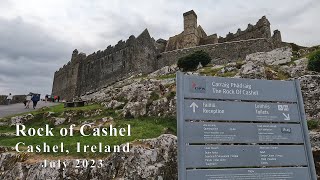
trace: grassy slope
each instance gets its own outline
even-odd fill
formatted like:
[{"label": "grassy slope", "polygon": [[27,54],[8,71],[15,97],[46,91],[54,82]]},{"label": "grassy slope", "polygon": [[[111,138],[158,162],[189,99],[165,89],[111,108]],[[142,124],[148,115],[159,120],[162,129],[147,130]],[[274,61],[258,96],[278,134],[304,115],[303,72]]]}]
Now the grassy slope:
[{"label": "grassy slope", "polygon": [[[60,136],[58,130],[62,127],[69,127],[69,124],[65,124],[58,126],[54,127],[54,137],[41,137],[37,136],[31,137],[15,137],[17,136],[9,137],[0,137],[0,146],[15,146],[19,142],[25,142],[26,145],[40,145],[44,142],[50,145],[60,144],[60,142],[64,142],[66,149],[69,149],[71,156],[82,157],[104,156],[109,154],[103,153],[79,153],[75,152],[76,143],[79,142],[84,145],[96,145],[100,142],[106,145],[119,145],[124,143],[133,141],[139,139],[154,138],[164,133],[171,133],[176,134],[176,121],[174,118],[152,117],[143,117],[135,119],[124,119],[116,114],[113,110],[108,110],[103,108],[98,104],[77,108],[63,108],[63,105],[54,106],[44,111],[39,110],[31,113],[36,117],[33,121],[26,123],[26,127],[33,127],[35,128],[44,126],[44,124],[50,124],[49,120],[43,118],[43,114],[48,111],[55,112],[57,116],[61,116],[62,112],[67,110],[76,111],[85,111],[99,109],[103,109],[103,114],[95,117],[83,118],[84,117],[79,118],[79,122],[75,122],[77,124],[84,121],[88,121],[88,122],[101,119],[103,117],[110,116],[114,118],[114,123],[112,124],[118,127],[127,127],[127,123],[131,125],[131,137],[96,137],[92,136],[88,137],[83,137],[77,132],[74,136],[70,137],[71,136],[64,137]],[[11,132],[15,132],[15,127],[0,126],[0,133]],[[64,156],[68,154],[49,153],[50,155],[57,156]],[[77,127],[81,127],[78,124]]]}]

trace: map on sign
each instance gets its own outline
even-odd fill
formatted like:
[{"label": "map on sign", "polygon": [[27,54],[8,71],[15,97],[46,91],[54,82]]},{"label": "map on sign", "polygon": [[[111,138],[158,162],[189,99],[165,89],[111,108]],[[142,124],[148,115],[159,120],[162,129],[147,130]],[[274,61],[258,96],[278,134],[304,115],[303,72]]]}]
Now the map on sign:
[{"label": "map on sign", "polygon": [[264,180],[277,179],[306,180],[316,180],[315,170],[304,112],[303,101],[298,80],[292,81],[276,81],[195,76],[187,75],[177,72],[177,109],[178,131],[178,160],[179,180],[245,180],[260,179]]}]

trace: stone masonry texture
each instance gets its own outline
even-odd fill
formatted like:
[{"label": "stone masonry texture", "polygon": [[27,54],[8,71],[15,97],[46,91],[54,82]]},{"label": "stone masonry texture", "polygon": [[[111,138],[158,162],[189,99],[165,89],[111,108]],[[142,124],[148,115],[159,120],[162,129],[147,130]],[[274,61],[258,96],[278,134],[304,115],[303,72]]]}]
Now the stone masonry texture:
[{"label": "stone masonry texture", "polygon": [[271,36],[270,21],[264,16],[254,25],[249,24],[246,30],[242,31],[239,28],[236,34],[230,33],[224,38],[218,37],[216,33],[208,36],[201,26],[197,24],[197,14],[192,10],[183,14],[184,22],[184,31],[181,33],[172,37],[167,40],[160,39],[156,41],[151,37],[147,29],[142,32],[138,37],[132,35],[125,41],[120,41],[114,46],[109,46],[104,50],[95,52],[89,55],[74,50],[70,61],[56,72],[55,71],[52,92],[53,95],[57,95],[68,101],[85,94],[89,94],[118,81],[140,73],[147,74],[152,72],[165,66],[175,64],[179,58],[196,51],[201,50],[208,52],[212,59],[212,63],[221,64],[245,59],[246,55],[257,52],[266,52],[276,48],[284,46],[286,43],[282,42],[281,38],[281,34],[279,30],[275,30]]}]

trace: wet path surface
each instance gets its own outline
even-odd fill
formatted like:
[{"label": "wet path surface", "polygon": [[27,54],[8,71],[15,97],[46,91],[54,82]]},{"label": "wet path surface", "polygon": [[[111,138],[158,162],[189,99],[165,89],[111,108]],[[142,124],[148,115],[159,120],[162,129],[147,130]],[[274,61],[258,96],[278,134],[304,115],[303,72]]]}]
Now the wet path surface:
[{"label": "wet path surface", "polygon": [[34,111],[42,107],[49,106],[47,107],[57,105],[60,103],[45,102],[41,101],[39,102],[38,103],[36,109],[33,109],[32,106],[32,101],[30,104],[30,109],[25,109],[25,107],[23,103],[14,104],[10,105],[0,105],[0,118],[3,117],[7,116],[21,113]]}]

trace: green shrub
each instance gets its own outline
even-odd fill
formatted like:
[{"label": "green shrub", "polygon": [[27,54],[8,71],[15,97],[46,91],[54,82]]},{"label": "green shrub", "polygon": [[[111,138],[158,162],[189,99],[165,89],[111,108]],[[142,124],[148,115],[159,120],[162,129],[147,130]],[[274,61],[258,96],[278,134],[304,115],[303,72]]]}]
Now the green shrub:
[{"label": "green shrub", "polygon": [[176,97],[176,92],[175,91],[171,91],[167,96],[167,97],[169,100],[174,99],[175,95]]},{"label": "green shrub", "polygon": [[241,69],[242,65],[246,64],[245,63],[244,61],[237,61],[236,63],[236,67],[237,69]]},{"label": "green shrub", "polygon": [[179,59],[177,65],[178,67],[183,69],[185,71],[195,70],[199,64],[200,62],[202,66],[205,66],[210,63],[211,59],[208,53],[207,53],[203,51],[197,51],[193,53],[184,57],[180,58]]},{"label": "green shrub", "polygon": [[159,94],[158,94],[154,91],[152,91],[150,95],[150,100],[154,101],[159,99],[160,98]]},{"label": "green shrub", "polygon": [[211,58],[208,53],[207,53],[203,51],[195,51],[197,52],[193,53],[194,58],[197,59],[198,59],[198,61],[203,65],[201,66],[205,66],[207,65],[211,62]]},{"label": "green shrub", "polygon": [[308,128],[309,130],[316,129],[318,128],[320,123],[319,124],[319,120],[310,120],[308,121],[307,122]]},{"label": "green shrub", "polygon": [[166,79],[175,78],[176,76],[176,74],[165,74],[167,75],[162,75],[157,78],[158,79],[162,80],[160,79]]},{"label": "green shrub", "polygon": [[188,71],[192,70],[191,71],[196,69],[199,63],[200,62],[198,62],[194,59],[189,58],[189,56],[184,57],[180,58],[179,59],[177,65],[179,68],[185,70],[183,71]]},{"label": "green shrub", "polygon": [[318,50],[314,52],[309,55],[308,70],[313,71],[320,72],[320,50]]}]

